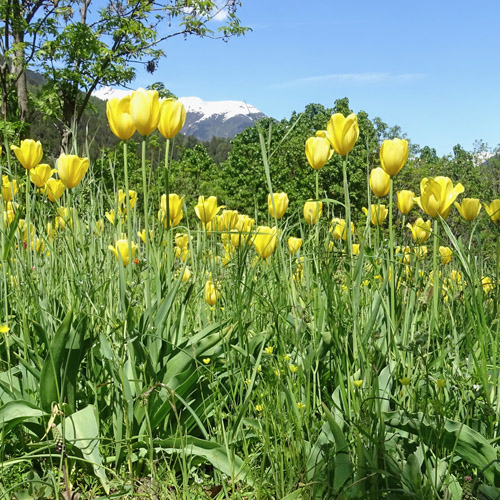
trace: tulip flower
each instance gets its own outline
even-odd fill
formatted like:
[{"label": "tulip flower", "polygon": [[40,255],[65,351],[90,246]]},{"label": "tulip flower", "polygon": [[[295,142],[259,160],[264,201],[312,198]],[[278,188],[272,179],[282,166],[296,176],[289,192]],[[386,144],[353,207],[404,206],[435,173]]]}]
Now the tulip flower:
[{"label": "tulip flower", "polygon": [[359,136],[359,129],[356,114],[352,113],[345,118],[341,113],[334,113],[331,117],[327,125],[327,136],[334,150],[341,156],[346,156],[353,148]]},{"label": "tulip flower", "polygon": [[189,238],[188,234],[182,233],[177,233],[175,236],[175,245],[179,248],[188,248]]},{"label": "tulip flower", "polygon": [[230,231],[235,228],[238,221],[239,217],[238,211],[234,210],[223,210],[221,214],[218,217],[218,231]]},{"label": "tulip flower", "polygon": [[113,98],[108,100],[106,106],[106,113],[109,125],[111,130],[115,136],[122,140],[128,140],[135,133],[136,128],[132,119],[130,107],[132,97],[128,95],[121,98]]},{"label": "tulip flower", "polygon": [[2,175],[2,195],[4,202],[8,202],[12,200],[14,195],[18,193],[18,187],[16,179],[11,181],[7,175]]},{"label": "tulip flower", "polygon": [[333,153],[329,140],[327,138],[319,136],[314,137],[310,137],[306,142],[305,147],[305,151],[307,159],[310,165],[313,169],[318,170],[322,168],[328,161],[331,157]]},{"label": "tulip flower", "polygon": [[[388,210],[384,204],[378,205],[373,205],[373,203],[370,207],[370,217],[371,223],[375,226],[381,225],[387,217]],[[368,209],[365,207],[362,208],[364,214],[368,216]]]},{"label": "tulip flower", "polygon": [[422,218],[418,218],[413,225],[408,222],[407,227],[411,230],[412,234],[413,241],[418,244],[424,244],[430,236],[431,232],[431,221],[429,220],[425,222]]},{"label": "tulip flower", "polygon": [[[177,226],[180,222],[183,216],[183,211],[182,209],[184,196],[180,197],[174,193],[169,193],[169,218],[171,226]],[[166,215],[167,211],[166,194],[161,195],[160,208],[158,212],[158,217],[159,221],[163,224],[166,229],[167,225],[167,220]]]},{"label": "tulip flower", "polygon": [[158,125],[158,129],[165,139],[171,139],[177,135],[184,125],[186,118],[186,111],[183,103],[172,98],[168,98],[160,103],[160,117]]},{"label": "tulip flower", "polygon": [[356,256],[359,255],[360,251],[360,244],[353,244],[352,247],[352,254]]},{"label": "tulip flower", "polygon": [[125,267],[129,265],[130,261],[129,259],[130,257],[134,258],[137,248],[136,244],[133,242],[129,243],[128,239],[121,239],[116,241],[115,245],[109,245],[108,249],[112,251],[118,261],[122,260],[121,261]]},{"label": "tulip flower", "polygon": [[266,259],[275,251],[277,244],[277,228],[275,227],[271,228],[267,226],[260,226],[256,229],[256,233],[253,238],[252,242],[257,252],[261,258]]},{"label": "tulip flower", "polygon": [[199,196],[198,203],[195,207],[195,212],[197,216],[205,226],[212,221],[215,216],[222,207],[217,207],[217,199],[215,196],[211,196],[207,199],[203,196]]},{"label": "tulip flower", "polygon": [[447,177],[440,176],[435,178],[423,178],[420,185],[421,191],[421,196],[415,199],[418,204],[426,214],[434,218],[440,216],[445,219],[447,218],[454,202],[458,195],[464,192],[463,184],[458,183],[454,188],[452,181]]},{"label": "tulip flower", "polygon": [[132,93],[130,104],[130,114],[134,125],[139,133],[143,136],[148,136],[157,128],[160,117],[160,106],[158,92],[154,90],[145,90],[140,88]]},{"label": "tulip flower", "polygon": [[442,264],[446,265],[450,262],[453,254],[451,248],[443,246],[439,246],[439,251],[441,258]]},{"label": "tulip flower", "polygon": [[407,215],[411,210],[413,208],[414,204],[415,192],[407,190],[402,190],[397,192],[397,205],[398,209],[403,215]]},{"label": "tulip flower", "polygon": [[12,201],[8,201],[7,204],[7,209],[3,211],[4,223],[6,225],[10,225],[14,219],[16,214],[17,207],[17,203],[16,203]]},{"label": "tulip flower", "polygon": [[288,245],[290,253],[290,254],[294,255],[298,252],[301,247],[303,242],[302,238],[290,237],[288,240]]},{"label": "tulip flower", "polygon": [[[330,230],[332,233],[335,240],[342,240],[346,241],[347,237],[347,233],[346,220],[338,218],[333,218],[332,223]],[[351,224],[351,234],[353,234],[355,229],[353,221]]]},{"label": "tulip flower", "polygon": [[185,262],[185,261],[189,255],[189,251],[187,247],[182,247],[182,248],[177,246],[175,249],[175,256],[183,262]]},{"label": "tulip flower", "polygon": [[[276,209],[276,219],[281,219],[285,213],[288,208],[289,201],[288,197],[286,193],[282,192],[283,193],[273,193],[274,205]],[[271,217],[275,217],[275,214],[273,206],[273,201],[270,194],[268,196],[268,207],[269,213]]]},{"label": "tulip flower", "polygon": [[484,276],[486,277],[482,277],[481,282],[481,284],[485,293],[489,293],[494,287],[494,284],[491,278]]},{"label": "tulip flower", "polygon": [[53,178],[49,178],[45,184],[43,191],[51,202],[55,202],[56,200],[60,199],[66,188],[65,184],[61,180],[57,180]]},{"label": "tulip flower", "polygon": [[212,280],[211,279],[206,282],[204,292],[204,296],[205,302],[209,305],[213,307],[216,304],[219,294]]},{"label": "tulip flower", "polygon": [[40,163],[43,156],[43,152],[42,147],[40,141],[35,141],[31,139],[26,139],[21,142],[20,148],[14,145],[11,145],[11,149],[15,154],[18,160],[25,169],[30,170]]},{"label": "tulip flower", "polygon": [[60,179],[67,188],[72,189],[78,185],[89,168],[89,158],[81,158],[76,155],[67,155],[62,152],[57,162],[57,170]]},{"label": "tulip flower", "polygon": [[484,204],[486,210],[492,222],[493,222],[498,225],[500,225],[500,199],[495,199],[488,205]]},{"label": "tulip flower", "polygon": [[474,220],[479,214],[481,207],[480,200],[476,198],[463,198],[461,205],[457,202],[454,203],[455,207],[463,218],[469,222]]},{"label": "tulip flower", "polygon": [[47,164],[39,164],[30,170],[30,179],[38,188],[42,188],[47,181],[50,177],[53,172],[56,172]]},{"label": "tulip flower", "polygon": [[[119,188],[118,193],[118,210],[120,214],[127,214],[126,197],[126,192]],[[134,208],[137,202],[137,196],[138,198],[137,191],[129,190],[129,203],[131,208]]]},{"label": "tulip flower", "polygon": [[385,196],[389,193],[390,187],[390,177],[381,167],[377,167],[371,171],[369,178],[369,184],[372,191],[377,197],[381,197]]},{"label": "tulip flower", "polygon": [[396,138],[392,140],[384,140],[380,150],[380,159],[382,168],[388,175],[393,176],[399,172],[406,163],[408,156],[408,141]]},{"label": "tulip flower", "polygon": [[[143,230],[137,232],[137,235],[144,244],[146,243],[146,233],[145,229],[141,229]],[[151,229],[149,230],[150,242],[152,242],[154,238],[154,230]]]},{"label": "tulip flower", "polygon": [[113,209],[108,212],[105,212],[105,216],[108,221],[112,224],[114,225],[115,221],[115,213],[114,209]]},{"label": "tulip flower", "polygon": [[192,274],[189,268],[187,266],[184,270],[182,277],[182,282],[186,282],[191,278]]},{"label": "tulip flower", "polygon": [[306,221],[308,225],[313,225],[317,223],[322,214],[322,201],[316,201],[309,199],[304,205],[303,214]]},{"label": "tulip flower", "polygon": [[247,215],[239,214],[237,222],[235,228],[231,230],[231,234],[230,236],[233,247],[237,248],[242,242],[246,242],[251,245],[252,239],[250,233],[255,222],[254,220]]}]

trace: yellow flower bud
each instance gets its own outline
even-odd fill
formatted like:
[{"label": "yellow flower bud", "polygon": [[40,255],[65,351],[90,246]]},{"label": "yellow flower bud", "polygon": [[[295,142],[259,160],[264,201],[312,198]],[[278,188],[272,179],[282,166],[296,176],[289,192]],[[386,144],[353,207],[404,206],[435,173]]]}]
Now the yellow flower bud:
[{"label": "yellow flower bud", "polygon": [[441,258],[442,263],[445,265],[449,263],[451,261],[453,253],[450,247],[440,246],[439,251]]},{"label": "yellow flower bud", "polygon": [[130,261],[130,254],[132,258],[134,258],[137,248],[136,244],[133,242],[129,243],[128,239],[121,239],[117,240],[114,246],[110,245],[109,244],[108,249],[112,251],[118,261],[122,260],[121,261],[125,267],[129,265]]},{"label": "yellow flower bud", "polygon": [[412,191],[406,190],[402,190],[397,192],[397,205],[398,209],[402,214],[406,215],[413,209],[414,203],[415,193]]},{"label": "yellow flower bud", "polygon": [[128,95],[122,98],[113,98],[108,100],[106,104],[106,113],[109,125],[111,130],[115,136],[122,140],[127,140],[135,133],[136,129],[132,119],[130,110],[131,96]]},{"label": "yellow flower bud", "polygon": [[295,255],[301,247],[303,242],[302,238],[290,237],[288,240],[288,244],[289,250],[292,255]]},{"label": "yellow flower bud", "polygon": [[143,88],[139,88],[132,94],[130,104],[130,114],[134,125],[139,133],[143,136],[147,136],[157,129],[160,117],[160,106],[158,92],[154,90],[144,90]]},{"label": "yellow flower bud", "polygon": [[308,200],[304,205],[303,214],[306,221],[308,225],[313,225],[317,223],[322,214],[322,202],[320,201]]},{"label": "yellow flower bud", "polygon": [[318,170],[322,168],[328,161],[331,157],[333,153],[329,140],[324,137],[311,137],[307,139],[305,147],[305,151],[307,159],[310,165],[313,169]]},{"label": "yellow flower bud", "polygon": [[208,305],[213,306],[216,304],[219,294],[212,280],[211,279],[207,281],[205,285],[204,296],[205,301]]},{"label": "yellow flower bud", "polygon": [[430,236],[431,232],[431,221],[429,220],[425,222],[422,218],[418,218],[413,225],[408,222],[407,227],[411,230],[412,234],[413,241],[418,244],[422,244],[426,242]]},{"label": "yellow flower bud", "polygon": [[273,193],[273,199],[272,199],[270,193],[268,196],[268,208],[270,216],[273,217],[275,216],[273,205],[273,200],[274,198],[274,204],[276,211],[276,218],[281,219],[285,213],[288,208],[289,200],[287,194],[283,192],[279,193]]},{"label": "yellow flower bud", "polygon": [[40,141],[35,141],[31,139],[26,139],[21,142],[20,147],[14,146],[16,145],[11,145],[11,149],[15,154],[18,160],[25,169],[29,170],[33,168],[40,163],[43,156],[43,152],[42,147]]},{"label": "yellow flower bud", "polygon": [[275,227],[271,228],[267,226],[260,226],[256,229],[256,233],[253,238],[253,244],[257,252],[261,258],[266,259],[275,251],[277,244],[277,228]]},{"label": "yellow flower bud", "polygon": [[63,153],[60,156],[57,162],[57,170],[60,179],[65,186],[70,189],[76,187],[81,181],[89,167],[89,158],[81,158],[76,155],[67,155]]},{"label": "yellow flower bud", "polygon": [[[375,226],[381,225],[387,217],[388,210],[384,204],[378,205],[373,205],[373,203],[370,207],[370,217],[371,223]],[[368,215],[368,210],[365,206],[362,209],[365,215]]]},{"label": "yellow flower bud", "polygon": [[[180,197],[174,193],[169,193],[169,208],[168,206],[170,224],[174,227],[179,224],[183,216],[183,211],[182,209],[184,196]],[[167,212],[166,194],[162,194],[160,202],[160,209],[158,213],[158,217],[160,221],[164,224],[164,227],[167,227],[167,219],[165,216]]]},{"label": "yellow flower bud", "polygon": [[463,218],[468,221],[472,221],[479,215],[481,208],[480,200],[476,198],[463,198],[461,205],[457,202],[454,203],[455,207]]},{"label": "yellow flower bud", "polygon": [[161,102],[160,107],[160,117],[158,125],[158,129],[165,139],[171,139],[177,135],[184,125],[186,118],[186,111],[184,105],[180,101],[170,98]]},{"label": "yellow flower bud", "polygon": [[334,113],[331,117],[327,125],[327,136],[334,150],[341,156],[346,156],[353,148],[359,136],[359,129],[356,114],[352,113],[345,118],[341,113]]},{"label": "yellow flower bud", "polygon": [[53,172],[56,172],[47,164],[39,164],[30,170],[30,180],[39,188],[43,187],[44,185],[50,177]]},{"label": "yellow flower bud", "polygon": [[381,167],[377,167],[371,171],[369,178],[369,185],[376,197],[381,197],[385,196],[389,193],[390,185],[390,177]]},{"label": "yellow flower bud", "polygon": [[380,150],[380,159],[382,168],[388,175],[393,176],[399,172],[406,163],[408,156],[408,141],[396,138],[392,140],[384,140]]},{"label": "yellow flower bud", "polygon": [[2,175],[2,195],[4,202],[8,202],[12,200],[14,195],[18,193],[18,187],[16,179],[11,181],[7,175]]}]

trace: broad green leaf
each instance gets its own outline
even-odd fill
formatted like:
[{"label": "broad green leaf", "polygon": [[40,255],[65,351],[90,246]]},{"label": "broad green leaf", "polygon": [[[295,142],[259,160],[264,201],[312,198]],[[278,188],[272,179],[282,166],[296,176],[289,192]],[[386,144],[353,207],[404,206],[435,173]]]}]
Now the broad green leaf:
[{"label": "broad green leaf", "polygon": [[33,404],[26,401],[10,401],[0,407],[0,426],[8,422],[15,420],[20,420],[20,421],[35,417],[40,417],[48,414]]}]

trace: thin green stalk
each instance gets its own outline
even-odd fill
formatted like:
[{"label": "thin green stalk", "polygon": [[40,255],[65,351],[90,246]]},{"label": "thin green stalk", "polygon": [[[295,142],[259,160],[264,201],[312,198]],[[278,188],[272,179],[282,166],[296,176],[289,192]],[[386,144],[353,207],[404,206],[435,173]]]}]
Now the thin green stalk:
[{"label": "thin green stalk", "polygon": [[[395,327],[395,283],[394,260],[394,242],[393,219],[393,179],[391,176],[390,180],[389,209],[389,264],[388,268],[390,283],[390,312],[392,333],[394,335]],[[391,336],[393,339],[393,335]]]},{"label": "thin green stalk", "polygon": [[429,333],[429,341],[431,335],[437,327],[438,321],[438,307],[439,289],[438,291],[439,281],[437,258],[439,243],[439,222],[437,218],[434,220],[433,241],[433,306],[431,316],[431,327]]},{"label": "thin green stalk", "polygon": [[124,178],[125,186],[126,206],[127,230],[127,234],[129,257],[129,265],[127,271],[127,277],[129,281],[131,281],[132,273],[132,240],[131,217],[131,211],[129,191],[128,164],[128,157],[127,144],[124,140],[123,146],[124,166]]},{"label": "thin green stalk", "polygon": [[150,249],[149,226],[148,218],[149,214],[146,168],[146,139],[143,137],[142,146],[142,169],[143,187],[144,221],[144,227],[146,236],[145,241],[146,257],[145,276],[144,275],[145,284],[146,315],[149,316],[151,309],[150,271],[152,263],[150,261]]}]

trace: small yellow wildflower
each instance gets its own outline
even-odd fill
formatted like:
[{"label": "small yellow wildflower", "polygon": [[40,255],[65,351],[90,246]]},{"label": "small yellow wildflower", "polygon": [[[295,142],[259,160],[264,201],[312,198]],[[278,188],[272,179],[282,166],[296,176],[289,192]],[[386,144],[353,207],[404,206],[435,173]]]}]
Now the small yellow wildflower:
[{"label": "small yellow wildflower", "polygon": [[246,379],[245,382],[248,386],[249,385],[251,384],[251,379]]},{"label": "small yellow wildflower", "polygon": [[361,380],[354,380],[353,383],[355,386],[355,387],[360,388],[362,386],[363,382],[362,378]]},{"label": "small yellow wildflower", "polygon": [[285,355],[284,358],[283,358],[285,362],[291,361],[289,360],[291,359],[289,355]]},{"label": "small yellow wildflower", "polygon": [[438,388],[444,388],[446,384],[446,380],[441,378],[439,378],[438,380],[437,378],[436,384]]},{"label": "small yellow wildflower", "polygon": [[298,367],[292,364],[290,365],[289,366],[290,370],[292,373],[296,373],[298,371]]},{"label": "small yellow wildflower", "polygon": [[399,380],[402,385],[405,386],[409,385],[411,380],[410,378],[405,376],[405,377],[400,378]]},{"label": "small yellow wildflower", "polygon": [[298,409],[302,409],[305,408],[306,405],[300,402],[297,402],[297,407]]},{"label": "small yellow wildflower", "polygon": [[258,412],[262,412],[263,408],[263,405],[259,404],[258,403],[255,407],[255,410]]},{"label": "small yellow wildflower", "polygon": [[6,324],[2,324],[4,325],[0,325],[0,333],[3,334],[7,334],[10,330],[9,326]]},{"label": "small yellow wildflower", "polygon": [[264,352],[269,355],[272,355],[274,348],[273,346],[269,346],[264,349]]},{"label": "small yellow wildflower", "polygon": [[205,358],[202,360],[205,365],[206,365],[210,364],[211,360],[210,358]]}]

